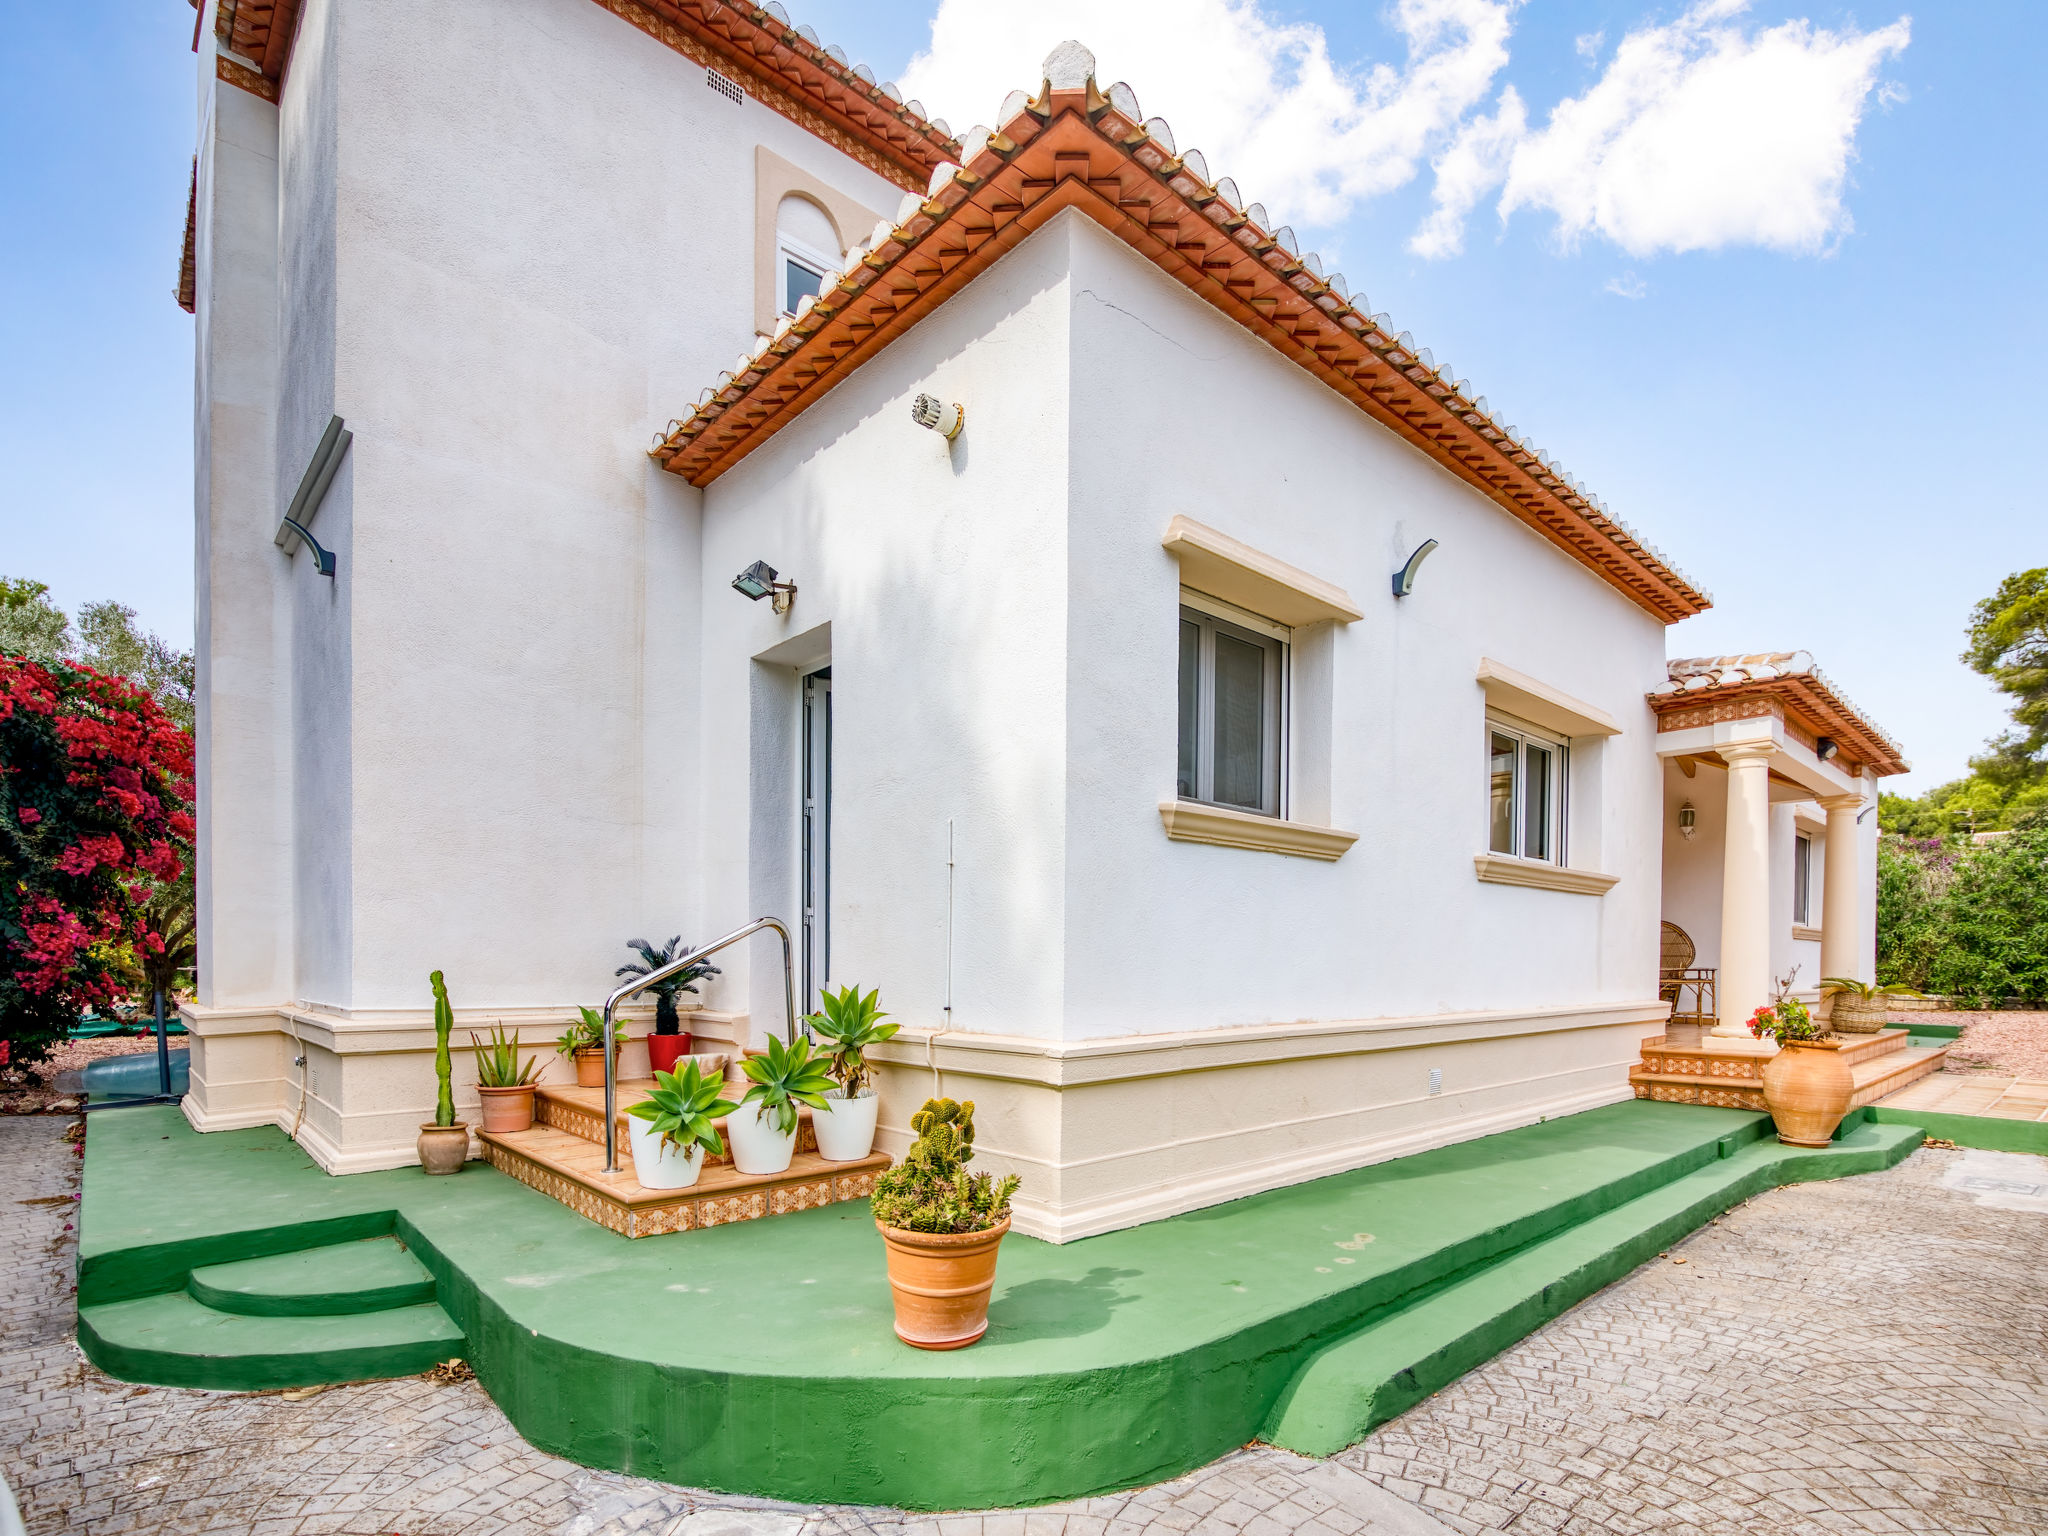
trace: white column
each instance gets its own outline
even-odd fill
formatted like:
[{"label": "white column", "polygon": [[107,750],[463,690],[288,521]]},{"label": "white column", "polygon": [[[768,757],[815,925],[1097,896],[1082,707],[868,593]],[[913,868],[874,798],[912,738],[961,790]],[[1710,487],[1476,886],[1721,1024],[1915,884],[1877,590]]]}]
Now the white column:
[{"label": "white column", "polygon": [[1737,743],[1719,749],[1728,769],[1720,944],[1717,984],[1718,1018],[1713,1035],[1749,1039],[1747,1022],[1754,1010],[1769,1001],[1771,989],[1769,803],[1769,760],[1777,750],[1773,742]]},{"label": "white column", "polygon": [[1857,818],[1867,803],[1860,794],[1823,797],[1819,802],[1827,812],[1823,875],[1821,976],[1870,981],[1875,977],[1866,973],[1860,945],[1862,876]]}]

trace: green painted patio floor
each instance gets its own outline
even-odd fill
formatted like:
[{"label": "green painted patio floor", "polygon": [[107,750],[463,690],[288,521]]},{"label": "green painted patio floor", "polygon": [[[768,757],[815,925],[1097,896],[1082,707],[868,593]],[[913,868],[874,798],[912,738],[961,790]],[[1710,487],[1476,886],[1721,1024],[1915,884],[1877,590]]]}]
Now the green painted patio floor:
[{"label": "green painted patio floor", "polygon": [[[80,1250],[81,1319],[114,1301],[185,1289],[191,1268],[394,1232],[429,1270],[482,1381],[529,1441],[580,1462],[689,1484],[786,1498],[961,1509],[1040,1502],[1175,1476],[1255,1437],[1313,1419],[1311,1438],[1363,1434],[1377,1408],[1427,1393],[1638,1262],[1633,1252],[1773,1184],[1887,1167],[1919,1144],[1918,1128],[1858,1123],[1827,1151],[1802,1152],[1765,1139],[1765,1116],[1635,1100],[1059,1247],[1014,1235],[1004,1242],[987,1338],[957,1354],[916,1352],[895,1340],[881,1246],[864,1202],[642,1241],[626,1241],[480,1163],[438,1180],[412,1169],[331,1178],[274,1129],[196,1135],[173,1108],[95,1117],[88,1140]],[[1391,1393],[1354,1379],[1360,1370],[1401,1376]]]}]

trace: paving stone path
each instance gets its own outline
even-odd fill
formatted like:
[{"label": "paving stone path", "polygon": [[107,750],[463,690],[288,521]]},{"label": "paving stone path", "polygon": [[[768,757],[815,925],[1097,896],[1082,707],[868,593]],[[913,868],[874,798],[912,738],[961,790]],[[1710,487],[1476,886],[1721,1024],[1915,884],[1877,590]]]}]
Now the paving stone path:
[{"label": "paving stone path", "polygon": [[2031,1533],[2048,1530],[2048,1161],[1925,1150],[1891,1173],[1766,1194],[1336,1458],[1322,1463],[1255,1446],[1157,1488],[1025,1512],[928,1517],[875,1509],[799,1507],[706,1494],[574,1466],[528,1447],[477,1385],[404,1380],[338,1388],[304,1399],[130,1387],[87,1366],[71,1338],[77,1160],[60,1117],[0,1119],[0,1460],[32,1533],[262,1536],[1158,1536],[1445,1536],[1454,1532],[1767,1532],[1782,1536],[1845,1532]]}]

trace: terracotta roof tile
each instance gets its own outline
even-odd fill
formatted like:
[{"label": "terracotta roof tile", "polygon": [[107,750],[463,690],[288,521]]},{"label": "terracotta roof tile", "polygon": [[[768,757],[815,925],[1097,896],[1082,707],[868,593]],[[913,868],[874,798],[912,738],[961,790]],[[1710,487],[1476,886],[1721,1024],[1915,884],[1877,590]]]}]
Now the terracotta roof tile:
[{"label": "terracotta roof tile", "polygon": [[1904,773],[1910,768],[1897,741],[1859,709],[1818,668],[1807,651],[1780,651],[1666,660],[1667,680],[1648,696],[1652,709],[1661,714],[1739,698],[1770,697],[1807,725],[1815,735],[1834,739],[1850,761],[1867,764],[1881,775]]},{"label": "terracotta roof tile", "polygon": [[1145,120],[1128,85],[1097,89],[1086,49],[1067,43],[1050,58],[1038,97],[1014,91],[1003,106],[1000,130],[973,129],[959,146],[961,163],[937,165],[922,196],[915,193],[848,254],[843,274],[720,376],[689,414],[657,434],[652,456],[698,486],[711,482],[1057,213],[1072,207],[1122,239],[1170,275],[1667,622],[1701,612],[1712,600],[1550,457],[1499,423],[1484,398],[1308,253],[1256,203],[1246,206],[1229,178],[1214,183],[1199,151],[1180,152],[1163,120]]}]

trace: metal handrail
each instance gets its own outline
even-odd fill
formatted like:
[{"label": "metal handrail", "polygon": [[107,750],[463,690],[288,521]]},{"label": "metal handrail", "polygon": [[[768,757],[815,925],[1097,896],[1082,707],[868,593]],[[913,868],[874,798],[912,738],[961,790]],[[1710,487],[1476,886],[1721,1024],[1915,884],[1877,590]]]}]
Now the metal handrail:
[{"label": "metal handrail", "polygon": [[788,929],[780,920],[764,916],[734,932],[691,951],[635,979],[611,993],[603,1006],[605,1174],[619,1173],[616,1151],[616,1077],[615,1014],[618,1006],[636,993],[679,973],[712,954],[766,929],[773,929],[781,939],[785,980],[786,1043],[794,1044],[796,1027],[791,940]]}]

